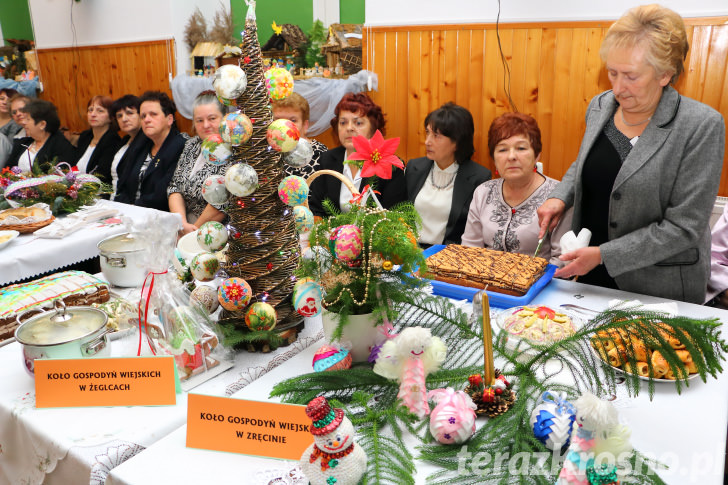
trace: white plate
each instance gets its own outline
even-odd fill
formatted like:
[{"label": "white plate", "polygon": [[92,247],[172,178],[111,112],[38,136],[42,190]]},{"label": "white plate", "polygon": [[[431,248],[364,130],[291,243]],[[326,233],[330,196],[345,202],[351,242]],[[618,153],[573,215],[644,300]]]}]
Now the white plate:
[{"label": "white plate", "polygon": [[12,242],[19,234],[19,232],[14,230],[0,230],[0,240],[4,239],[7,236],[11,236],[6,240],[0,242],[0,249],[2,249]]}]

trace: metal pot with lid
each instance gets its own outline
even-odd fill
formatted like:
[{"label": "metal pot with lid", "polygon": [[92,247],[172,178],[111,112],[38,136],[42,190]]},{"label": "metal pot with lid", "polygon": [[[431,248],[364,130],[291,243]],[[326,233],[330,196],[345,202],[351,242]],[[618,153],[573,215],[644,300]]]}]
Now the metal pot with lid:
[{"label": "metal pot with lid", "polygon": [[108,334],[111,330],[107,327],[108,317],[103,311],[95,308],[78,306],[67,308],[61,299],[56,299],[54,303],[54,309],[33,316],[23,323],[20,323],[24,313],[18,315],[17,320],[20,325],[16,330],[15,337],[22,347],[25,367],[30,374],[34,375],[34,360],[47,358],[56,359],[70,359],[90,357],[107,357],[110,353],[108,338]]},{"label": "metal pot with lid", "polygon": [[145,243],[130,233],[124,233],[104,239],[97,244],[100,256],[100,267],[106,279],[114,286],[127,287],[137,287],[142,285],[147,274],[147,247]]}]

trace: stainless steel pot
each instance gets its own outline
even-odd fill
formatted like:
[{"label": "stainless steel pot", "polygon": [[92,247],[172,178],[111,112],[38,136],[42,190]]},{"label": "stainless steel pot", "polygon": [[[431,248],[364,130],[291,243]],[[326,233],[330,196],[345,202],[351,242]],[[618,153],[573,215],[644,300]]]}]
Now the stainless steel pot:
[{"label": "stainless steel pot", "polygon": [[20,325],[15,331],[15,338],[22,346],[25,367],[30,374],[34,376],[34,360],[46,358],[59,359],[70,359],[90,357],[108,357],[110,353],[108,341],[108,334],[111,330],[106,326],[108,319],[107,315],[102,311],[91,307],[65,307],[63,301],[59,299],[54,301],[54,309],[33,316],[23,323],[20,323],[25,312],[18,315],[17,320]]},{"label": "stainless steel pot", "polygon": [[105,277],[112,285],[122,287],[137,287],[142,285],[147,274],[147,259],[146,255],[147,249],[144,243],[129,233],[125,233],[104,239],[97,244],[100,255],[100,267]]}]

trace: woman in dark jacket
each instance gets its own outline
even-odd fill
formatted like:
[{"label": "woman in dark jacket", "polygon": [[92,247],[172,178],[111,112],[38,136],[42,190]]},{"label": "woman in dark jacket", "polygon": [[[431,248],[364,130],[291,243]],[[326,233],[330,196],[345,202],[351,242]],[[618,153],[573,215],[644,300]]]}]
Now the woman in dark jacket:
[{"label": "woman in dark jacket", "polygon": [[[392,166],[392,179],[384,179],[374,176],[362,180],[357,166],[343,163],[355,151],[352,139],[356,136],[363,136],[370,139],[378,129],[383,135],[385,122],[381,108],[372,101],[365,93],[346,93],[335,109],[335,116],[331,122],[335,138],[342,145],[322,154],[319,161],[319,170],[327,169],[337,171],[350,180],[361,191],[366,185],[370,185],[381,194],[376,196],[384,208],[389,208],[407,199],[407,195],[403,170]],[[351,192],[335,177],[326,176],[317,178],[311,185],[309,196],[309,207],[315,216],[324,217],[328,216],[323,206],[324,200],[330,200],[336,210],[348,212],[348,202],[352,197]]]},{"label": "woman in dark jacket", "polygon": [[64,162],[73,163],[75,159],[73,146],[59,130],[60,122],[56,108],[52,103],[44,100],[34,99],[27,104],[22,110],[26,115],[25,129],[28,136],[14,141],[14,145],[6,166],[10,167],[19,166],[23,172],[29,172],[34,163],[43,163],[50,162],[55,163]]},{"label": "woman in dark jacket", "polygon": [[426,245],[449,243],[460,244],[465,227],[474,190],[482,183],[491,179],[491,171],[471,160],[474,150],[473,142],[474,130],[473,118],[468,110],[452,103],[447,103],[438,109],[428,114],[424,122],[426,134],[426,157],[414,159],[407,163],[405,174],[408,198],[415,206],[424,222],[420,237],[420,243]]},{"label": "woman in dark jacket", "polygon": [[114,156],[120,145],[121,141],[117,133],[116,123],[111,116],[112,99],[106,96],[93,96],[87,106],[87,117],[90,128],[80,134],[76,147],[76,166],[81,173],[92,173],[96,175],[103,181],[107,183],[111,183],[111,164]]},{"label": "woman in dark jacket", "polygon": [[140,111],[143,135],[139,134],[129,148],[129,162],[120,177],[117,188],[116,201],[168,211],[167,189],[187,139],[179,132],[174,123],[175,104],[164,92],[152,91],[143,94],[140,99]]}]

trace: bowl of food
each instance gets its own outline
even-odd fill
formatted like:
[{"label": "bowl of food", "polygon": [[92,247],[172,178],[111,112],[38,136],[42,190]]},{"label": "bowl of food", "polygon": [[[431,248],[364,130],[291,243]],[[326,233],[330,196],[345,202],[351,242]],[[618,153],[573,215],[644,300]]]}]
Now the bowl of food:
[{"label": "bowl of food", "polygon": [[10,244],[12,240],[14,240],[19,234],[19,232],[15,230],[0,230],[0,249],[2,249]]},{"label": "bowl of food", "polygon": [[502,311],[497,318],[498,327],[507,333],[507,347],[511,349],[518,348],[525,351],[529,350],[532,344],[541,345],[547,345],[557,342],[574,334],[581,324],[578,318],[561,310],[554,310],[548,306],[520,306],[507,309]]}]

